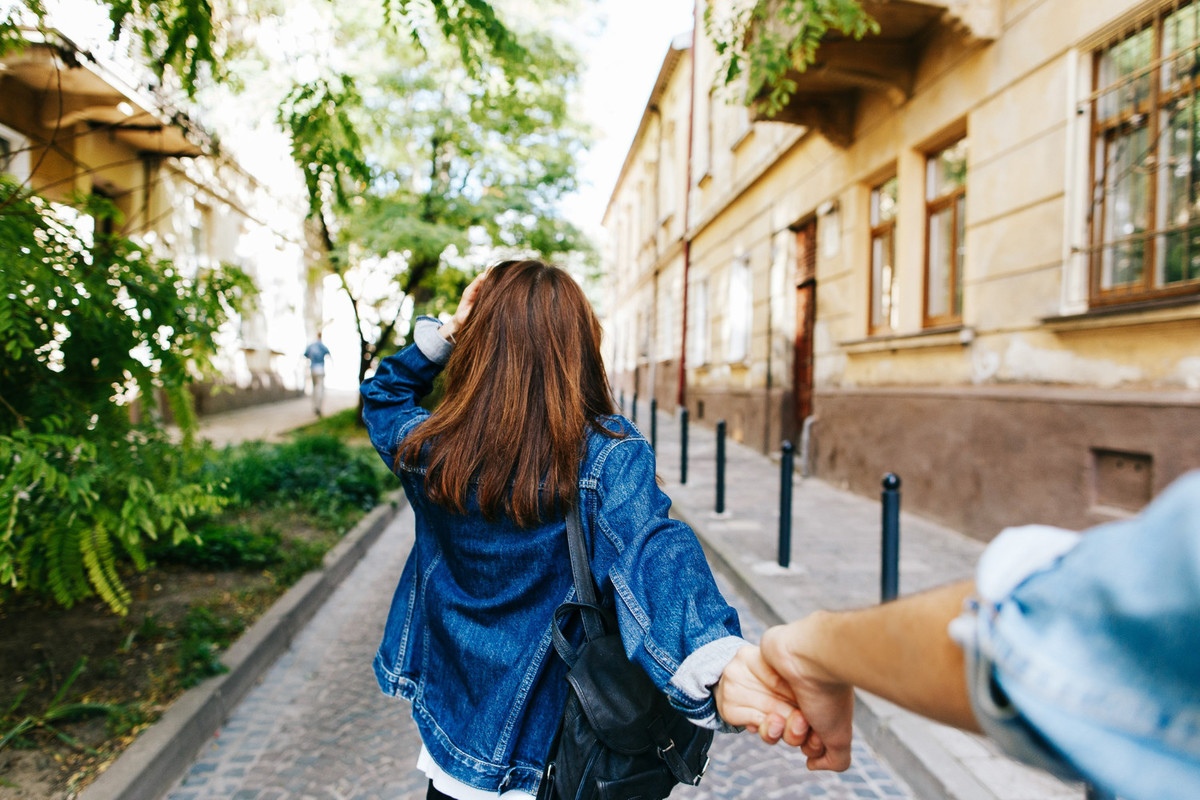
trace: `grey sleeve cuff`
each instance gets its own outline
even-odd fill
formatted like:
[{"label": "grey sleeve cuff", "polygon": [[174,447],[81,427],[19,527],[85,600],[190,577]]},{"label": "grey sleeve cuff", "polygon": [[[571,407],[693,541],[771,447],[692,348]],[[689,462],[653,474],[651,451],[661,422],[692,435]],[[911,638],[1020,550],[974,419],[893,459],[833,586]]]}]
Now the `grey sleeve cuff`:
[{"label": "grey sleeve cuff", "polygon": [[414,341],[420,351],[431,361],[437,364],[444,365],[448,360],[453,349],[453,344],[441,336],[438,331],[442,324],[439,320],[428,316],[419,316],[415,324],[414,331]]},{"label": "grey sleeve cuff", "polygon": [[[670,683],[694,701],[707,701],[712,695],[711,687],[718,682],[725,668],[740,648],[750,643],[738,636],[726,636],[704,645],[684,659]],[[691,720],[695,725],[723,732],[736,732],[742,729],[724,723],[716,712],[704,718]]]}]

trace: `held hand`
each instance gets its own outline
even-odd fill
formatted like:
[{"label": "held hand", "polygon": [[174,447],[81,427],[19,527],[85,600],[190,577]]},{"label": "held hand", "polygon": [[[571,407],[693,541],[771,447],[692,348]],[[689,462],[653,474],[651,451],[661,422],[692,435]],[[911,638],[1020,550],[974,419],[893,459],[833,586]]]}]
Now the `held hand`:
[{"label": "held hand", "polygon": [[485,271],[476,276],[464,291],[460,299],[457,310],[451,320],[441,326],[439,331],[445,339],[450,339],[460,329],[470,314],[477,299],[481,285],[488,273]]},{"label": "held hand", "polygon": [[800,747],[806,756],[808,769],[843,771],[851,764],[852,723],[854,702],[853,687],[836,681],[806,655],[806,648],[812,645],[811,629],[815,617],[809,617],[793,623],[768,629],[762,639],[762,654],[766,664],[780,675],[786,683],[796,705],[804,713],[794,712],[788,720],[782,737],[787,744]]},{"label": "held hand", "polygon": [[747,728],[752,732],[758,732],[765,743],[774,744],[784,735],[785,720],[807,733],[807,726],[802,715],[796,708],[787,683],[764,662],[759,646],[748,645],[740,648],[724,670],[714,690],[714,696],[720,716],[728,724]]}]

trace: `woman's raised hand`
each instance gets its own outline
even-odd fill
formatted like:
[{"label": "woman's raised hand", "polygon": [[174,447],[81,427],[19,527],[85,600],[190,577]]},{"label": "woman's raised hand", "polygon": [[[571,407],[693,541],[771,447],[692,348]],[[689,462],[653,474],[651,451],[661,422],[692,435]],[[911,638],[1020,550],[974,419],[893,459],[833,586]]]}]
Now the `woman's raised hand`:
[{"label": "woman's raised hand", "polygon": [[478,296],[482,283],[489,272],[485,271],[478,274],[466,288],[461,296],[457,310],[451,320],[443,324],[439,330],[444,339],[451,340],[456,332],[461,328],[471,312]]}]

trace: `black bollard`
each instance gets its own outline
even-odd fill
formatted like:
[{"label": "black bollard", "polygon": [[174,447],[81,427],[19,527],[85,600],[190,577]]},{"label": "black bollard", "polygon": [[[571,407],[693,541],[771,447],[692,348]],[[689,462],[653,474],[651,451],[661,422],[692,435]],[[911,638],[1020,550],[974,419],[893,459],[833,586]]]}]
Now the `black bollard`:
[{"label": "black bollard", "polygon": [[900,493],[901,480],[895,473],[887,473],[882,480],[882,557],[881,580],[881,602],[887,602],[896,598],[898,594],[899,527]]},{"label": "black bollard", "polygon": [[725,509],[725,452],[726,422],[722,420],[717,422],[716,429],[716,498],[715,509],[717,513],[723,513]]},{"label": "black bollard", "polygon": [[637,420],[637,415],[638,395],[635,391],[632,396],[632,408],[631,421],[636,424]]},{"label": "black bollard", "polygon": [[653,396],[650,402],[650,420],[651,446],[653,450],[657,451],[657,400]]},{"label": "black bollard", "polygon": [[687,480],[688,450],[688,429],[689,413],[686,407],[680,409],[681,462],[680,463],[680,484],[686,484]]},{"label": "black bollard", "polygon": [[792,497],[794,473],[794,450],[791,441],[783,441],[781,451],[781,474],[778,561],[779,566],[786,568],[790,565],[791,541],[792,509]]}]

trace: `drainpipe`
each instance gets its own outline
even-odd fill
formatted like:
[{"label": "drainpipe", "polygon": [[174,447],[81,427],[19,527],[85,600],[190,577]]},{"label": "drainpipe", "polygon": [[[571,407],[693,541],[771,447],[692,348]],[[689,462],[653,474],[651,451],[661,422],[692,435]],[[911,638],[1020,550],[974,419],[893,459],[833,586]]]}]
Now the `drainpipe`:
[{"label": "drainpipe", "polygon": [[657,133],[652,205],[653,215],[651,234],[652,240],[653,268],[650,325],[649,364],[649,396],[653,400],[657,394],[657,347],[660,258],[659,236],[661,213],[660,196],[662,175],[662,163],[663,119],[661,109],[654,105],[651,109],[657,121]]},{"label": "drainpipe", "polygon": [[692,187],[694,123],[697,71],[697,32],[699,24],[698,4],[701,0],[695,0],[693,7],[693,30],[690,56],[692,60],[691,66],[687,148],[683,219],[683,238],[682,325],[677,394],[677,407],[686,407],[687,332],[688,328],[690,258],[691,245],[690,228],[690,202]]}]

